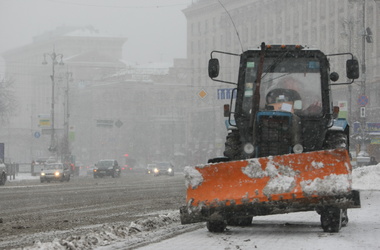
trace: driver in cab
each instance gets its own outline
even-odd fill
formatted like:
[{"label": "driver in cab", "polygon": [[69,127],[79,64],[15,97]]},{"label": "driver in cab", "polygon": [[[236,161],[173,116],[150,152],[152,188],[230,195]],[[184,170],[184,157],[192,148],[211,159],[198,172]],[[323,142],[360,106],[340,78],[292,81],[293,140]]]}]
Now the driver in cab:
[{"label": "driver in cab", "polygon": [[[274,110],[290,112],[298,114],[307,115],[313,115],[321,113],[322,109],[321,100],[317,98],[317,94],[313,95],[313,92],[305,90],[304,85],[300,82],[292,77],[289,76],[280,80],[276,85],[269,90],[266,96],[266,109],[270,110]],[[310,103],[304,110],[302,106],[308,102]]]}]

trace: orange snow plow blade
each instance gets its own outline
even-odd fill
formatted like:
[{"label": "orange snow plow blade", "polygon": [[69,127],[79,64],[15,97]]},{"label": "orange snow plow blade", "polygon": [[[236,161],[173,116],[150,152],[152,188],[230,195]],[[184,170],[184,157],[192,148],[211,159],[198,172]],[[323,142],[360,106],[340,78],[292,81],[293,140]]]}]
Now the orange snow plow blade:
[{"label": "orange snow plow blade", "polygon": [[359,193],[351,190],[351,174],[352,168],[349,156],[345,149],[326,150],[299,154],[292,154],[218,163],[192,167],[186,167],[185,174],[187,189],[187,205],[181,208],[181,223],[185,224],[204,221],[214,212],[233,213],[240,213],[251,216],[313,210],[319,206],[334,206],[342,208],[360,207]]}]

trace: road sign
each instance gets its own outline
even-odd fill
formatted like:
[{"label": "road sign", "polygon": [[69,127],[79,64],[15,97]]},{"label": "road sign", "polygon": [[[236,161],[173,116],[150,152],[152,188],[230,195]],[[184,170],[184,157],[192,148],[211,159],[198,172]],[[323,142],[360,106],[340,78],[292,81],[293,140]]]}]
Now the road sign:
[{"label": "road sign", "polygon": [[34,134],[35,139],[36,138],[39,138],[41,136],[40,132],[36,131]]},{"label": "road sign", "polygon": [[202,90],[198,92],[198,98],[199,96],[202,100],[203,99],[207,96],[207,92],[206,91],[202,89]]},{"label": "road sign", "polygon": [[369,100],[367,96],[366,95],[363,95],[359,96],[358,100],[358,104],[361,106],[365,106],[367,105]]},{"label": "road sign", "polygon": [[360,110],[360,116],[361,118],[365,118],[366,116],[366,112],[365,107],[361,107]]},{"label": "road sign", "polygon": [[115,126],[119,128],[124,124],[119,120],[118,119],[115,123]]},{"label": "road sign", "polygon": [[99,127],[105,127],[112,128],[114,124],[114,121],[112,120],[98,120],[95,122],[97,122],[96,126]]}]

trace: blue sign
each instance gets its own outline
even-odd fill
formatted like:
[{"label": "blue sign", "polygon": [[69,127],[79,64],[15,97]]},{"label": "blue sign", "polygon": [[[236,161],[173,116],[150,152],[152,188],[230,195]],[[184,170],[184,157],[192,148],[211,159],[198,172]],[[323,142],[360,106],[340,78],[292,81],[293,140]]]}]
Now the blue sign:
[{"label": "blue sign", "polygon": [[[364,131],[365,132],[369,132],[369,133],[373,132],[376,133],[380,133],[380,123],[376,123],[368,122],[365,124]],[[354,121],[353,126],[354,133],[357,133],[362,132],[361,128],[361,124],[359,122],[355,122]]]},{"label": "blue sign", "polygon": [[34,134],[35,139],[36,138],[39,138],[41,134],[39,133],[41,132],[36,131]]},{"label": "blue sign", "polygon": [[[217,89],[217,95],[219,100],[227,99],[231,99],[231,95],[233,90],[233,88],[224,88],[222,89]],[[236,99],[236,92],[234,92],[233,100],[234,99]]]},{"label": "blue sign", "polygon": [[364,95],[363,95],[359,97],[358,100],[358,104],[361,106],[366,106],[368,103],[368,97]]}]

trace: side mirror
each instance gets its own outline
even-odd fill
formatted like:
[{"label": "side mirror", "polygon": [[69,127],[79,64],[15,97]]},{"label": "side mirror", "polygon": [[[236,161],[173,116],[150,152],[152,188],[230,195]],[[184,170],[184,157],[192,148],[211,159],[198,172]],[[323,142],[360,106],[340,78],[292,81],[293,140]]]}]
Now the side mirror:
[{"label": "side mirror", "polygon": [[212,58],[209,60],[208,69],[208,73],[210,78],[214,78],[218,77],[219,73],[220,66],[219,63],[218,59],[214,58]]},{"label": "side mirror", "polygon": [[336,82],[339,78],[339,74],[335,72],[332,72],[330,75],[330,80],[334,82]]},{"label": "side mirror", "polygon": [[352,79],[358,79],[359,77],[359,64],[357,60],[353,59],[350,59],[346,61],[346,72],[347,78]]}]

